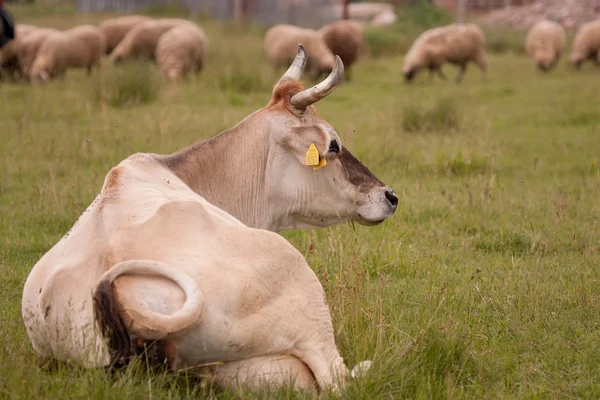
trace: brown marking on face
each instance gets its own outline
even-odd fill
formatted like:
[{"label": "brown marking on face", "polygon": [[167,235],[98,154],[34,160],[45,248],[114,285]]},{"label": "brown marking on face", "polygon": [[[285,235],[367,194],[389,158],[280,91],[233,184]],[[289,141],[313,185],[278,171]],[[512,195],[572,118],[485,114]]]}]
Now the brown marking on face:
[{"label": "brown marking on face", "polygon": [[343,148],[338,157],[339,160],[344,170],[346,177],[350,183],[358,187],[358,190],[362,193],[368,193],[373,188],[377,186],[385,186],[385,184],[381,181],[346,148]]}]

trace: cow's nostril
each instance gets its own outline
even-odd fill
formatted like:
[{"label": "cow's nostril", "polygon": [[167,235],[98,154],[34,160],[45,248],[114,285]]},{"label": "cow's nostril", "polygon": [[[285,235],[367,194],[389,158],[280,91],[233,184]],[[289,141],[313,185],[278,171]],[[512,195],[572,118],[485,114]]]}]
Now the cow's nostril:
[{"label": "cow's nostril", "polygon": [[394,208],[397,206],[398,202],[398,198],[396,194],[395,194],[393,190],[388,189],[388,190],[385,191],[385,196],[386,198]]}]

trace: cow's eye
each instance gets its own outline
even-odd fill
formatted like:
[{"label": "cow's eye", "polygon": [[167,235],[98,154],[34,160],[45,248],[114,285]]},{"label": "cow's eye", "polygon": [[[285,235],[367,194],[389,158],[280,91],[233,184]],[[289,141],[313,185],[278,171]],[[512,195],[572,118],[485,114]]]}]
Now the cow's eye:
[{"label": "cow's eye", "polygon": [[339,146],[336,140],[335,139],[331,141],[329,145],[328,152],[334,153],[338,153],[340,150]]}]

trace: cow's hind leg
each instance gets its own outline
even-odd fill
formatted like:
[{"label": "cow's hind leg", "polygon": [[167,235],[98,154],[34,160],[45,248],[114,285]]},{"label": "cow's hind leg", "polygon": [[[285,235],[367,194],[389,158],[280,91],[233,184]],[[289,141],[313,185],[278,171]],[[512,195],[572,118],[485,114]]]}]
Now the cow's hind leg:
[{"label": "cow's hind leg", "polygon": [[296,390],[316,391],[317,387],[315,378],[310,368],[296,357],[288,355],[283,355],[279,356],[263,356],[250,358],[245,360],[226,362],[215,367],[212,373],[214,381],[219,387],[237,387],[256,388],[266,385],[271,385],[275,387],[292,387]]},{"label": "cow's hind leg", "polygon": [[312,345],[301,348],[295,355],[301,360],[308,365],[315,377],[321,390],[326,390],[330,388],[336,391],[343,388],[344,382],[349,374],[348,369],[336,349],[327,357],[318,343],[313,343]]},{"label": "cow's hind leg", "polygon": [[132,344],[131,337],[139,337],[143,341],[164,340],[170,335],[182,334],[192,329],[199,323],[203,310],[204,298],[196,283],[185,273],[160,262],[148,260],[128,260],[114,266],[102,276],[94,294],[94,315],[104,337],[108,338],[112,364],[127,363],[132,354]]}]

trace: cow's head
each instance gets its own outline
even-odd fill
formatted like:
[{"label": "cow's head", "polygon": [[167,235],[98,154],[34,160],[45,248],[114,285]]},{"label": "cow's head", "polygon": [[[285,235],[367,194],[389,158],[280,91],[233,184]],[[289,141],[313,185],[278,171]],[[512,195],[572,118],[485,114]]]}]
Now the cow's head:
[{"label": "cow's head", "polygon": [[267,121],[271,141],[265,176],[269,199],[268,203],[282,209],[282,219],[274,230],[321,227],[335,225],[347,220],[355,221],[364,225],[375,225],[390,217],[396,210],[398,198],[392,189],[383,183],[361,163],[345,148],[337,131],[318,114],[313,104],[329,95],[343,79],[344,67],[339,57],[335,56],[336,66],[324,81],[306,90],[298,81],[302,74],[306,61],[306,53],[300,45],[298,53],[292,65],[275,86],[269,105],[260,112]]}]

